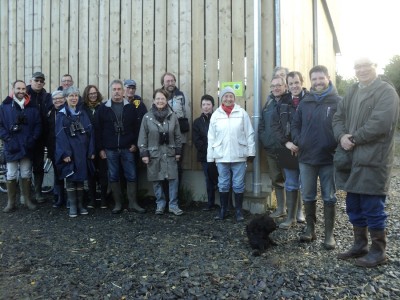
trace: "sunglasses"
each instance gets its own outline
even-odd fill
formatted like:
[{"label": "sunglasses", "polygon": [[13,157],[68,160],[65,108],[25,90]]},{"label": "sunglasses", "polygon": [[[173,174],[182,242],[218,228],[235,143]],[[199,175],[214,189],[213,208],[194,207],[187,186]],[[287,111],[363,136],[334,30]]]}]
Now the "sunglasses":
[{"label": "sunglasses", "polygon": [[46,82],[42,79],[34,79],[35,82],[45,83],[43,82]]}]

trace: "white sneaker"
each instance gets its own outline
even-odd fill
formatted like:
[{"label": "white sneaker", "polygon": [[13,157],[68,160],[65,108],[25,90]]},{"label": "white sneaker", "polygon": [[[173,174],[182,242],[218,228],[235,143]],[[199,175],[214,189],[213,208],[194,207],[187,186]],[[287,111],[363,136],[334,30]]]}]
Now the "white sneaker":
[{"label": "white sneaker", "polygon": [[169,211],[169,212],[174,214],[174,215],[178,216],[183,214],[183,211],[178,207],[173,207],[171,208],[170,206]]}]

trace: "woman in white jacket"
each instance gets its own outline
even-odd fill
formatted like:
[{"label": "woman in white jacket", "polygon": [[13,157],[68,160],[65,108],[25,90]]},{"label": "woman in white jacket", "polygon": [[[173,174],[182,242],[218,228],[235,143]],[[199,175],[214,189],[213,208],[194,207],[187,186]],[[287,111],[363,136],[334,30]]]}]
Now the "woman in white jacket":
[{"label": "woman in white jacket", "polygon": [[219,174],[218,181],[218,186],[220,194],[220,200],[221,206],[220,213],[214,218],[217,220],[223,220],[226,214],[228,202],[228,195],[231,184],[235,195],[235,200],[236,220],[239,222],[244,220],[242,213],[243,194],[245,189],[245,176],[247,164],[247,159],[252,160],[255,156],[255,151],[254,132],[250,118],[246,111],[236,104],[234,91],[230,86],[222,90],[220,95],[221,105],[213,114],[211,118],[208,134],[208,139],[207,162],[216,162]]}]

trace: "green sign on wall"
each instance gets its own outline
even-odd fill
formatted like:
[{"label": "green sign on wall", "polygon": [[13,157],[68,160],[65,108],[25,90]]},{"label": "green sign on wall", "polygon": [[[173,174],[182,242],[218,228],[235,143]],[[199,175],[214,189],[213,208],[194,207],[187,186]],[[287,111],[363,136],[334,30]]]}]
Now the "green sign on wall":
[{"label": "green sign on wall", "polygon": [[241,82],[221,82],[221,86],[220,90],[224,89],[226,87],[232,87],[235,93],[235,96],[240,97],[244,96],[243,95],[243,83]]}]

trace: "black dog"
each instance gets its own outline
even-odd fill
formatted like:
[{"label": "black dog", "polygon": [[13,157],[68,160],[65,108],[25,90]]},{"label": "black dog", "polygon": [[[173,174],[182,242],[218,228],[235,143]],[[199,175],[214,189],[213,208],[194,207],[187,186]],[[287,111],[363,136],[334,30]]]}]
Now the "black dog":
[{"label": "black dog", "polygon": [[277,245],[268,235],[273,232],[277,227],[275,221],[270,216],[266,215],[262,215],[257,217],[250,221],[250,223],[246,226],[246,230],[250,246],[255,250],[253,253],[254,256],[258,256],[271,246]]}]

